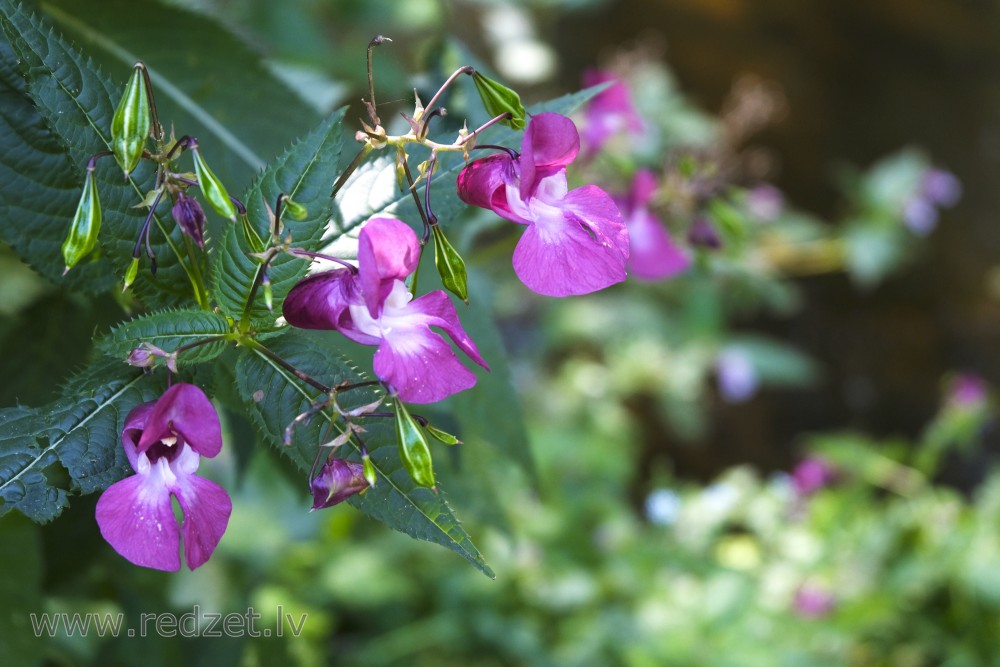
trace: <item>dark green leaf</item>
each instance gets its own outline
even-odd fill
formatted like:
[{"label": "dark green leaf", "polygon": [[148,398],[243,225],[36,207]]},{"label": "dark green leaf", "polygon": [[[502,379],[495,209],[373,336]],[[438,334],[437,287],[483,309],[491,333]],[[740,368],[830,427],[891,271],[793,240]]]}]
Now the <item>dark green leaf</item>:
[{"label": "dark green leaf", "polygon": [[211,338],[216,341],[197,346],[178,354],[178,365],[201,363],[217,357],[226,347],[225,336],[230,333],[229,321],[217,313],[198,310],[177,310],[156,313],[131,320],[120,325],[97,342],[98,348],[111,357],[123,362],[132,350],[144,343],[149,343],[169,353],[184,345]]}]

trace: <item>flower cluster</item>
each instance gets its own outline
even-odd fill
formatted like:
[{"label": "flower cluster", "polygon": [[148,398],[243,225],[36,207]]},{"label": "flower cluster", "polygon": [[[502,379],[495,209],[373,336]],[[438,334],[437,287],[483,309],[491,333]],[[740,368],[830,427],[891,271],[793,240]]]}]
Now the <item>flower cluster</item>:
[{"label": "flower cluster", "polygon": [[914,233],[923,236],[928,234],[935,228],[938,218],[938,208],[954,206],[961,197],[962,189],[960,181],[950,172],[940,169],[931,168],[926,170],[921,176],[917,190],[905,203],[903,218],[905,224]]}]

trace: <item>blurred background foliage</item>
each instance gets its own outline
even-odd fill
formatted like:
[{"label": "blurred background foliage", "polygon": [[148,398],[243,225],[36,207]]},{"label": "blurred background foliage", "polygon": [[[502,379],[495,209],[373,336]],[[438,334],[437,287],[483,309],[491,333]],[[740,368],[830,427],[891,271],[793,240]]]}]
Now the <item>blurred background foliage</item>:
[{"label": "blurred background foliage", "polygon": [[[571,177],[625,194],[637,168],[654,170],[659,187],[651,206],[692,259],[691,269],[666,281],[628,283],[589,297],[553,302],[528,293],[510,274],[511,226],[472,212],[453,230],[502,329],[514,381],[521,395],[535,463],[523,466],[525,442],[504,442],[502,414],[438,463],[453,502],[498,577],[493,582],[444,551],[383,529],[345,507],[311,514],[302,481],[238,419],[227,420],[229,451],[209,465],[234,493],[233,526],[210,562],[195,572],[168,574],[129,567],[102,541],[93,522],[94,498],[77,498],[61,519],[41,529],[10,515],[0,525],[1,664],[92,664],[637,665],[993,665],[1000,633],[1000,480],[995,469],[995,405],[986,378],[997,377],[1000,281],[996,266],[997,136],[998,11],[992,3],[733,0],[541,0],[518,2],[414,0],[189,0],[73,3],[54,0],[38,8],[110,73],[124,81],[132,54],[184,83],[184,91],[237,132],[217,170],[239,192],[263,162],[337,106],[350,105],[348,120],[362,117],[365,46],[379,32],[393,38],[375,57],[378,101],[406,112],[414,88],[431,92],[452,69],[470,62],[500,76],[531,102],[580,88],[584,69],[599,67],[626,81],[646,128],[638,137],[622,133]],[[33,273],[6,247],[0,254],[0,327],[4,404],[46,402],[54,384],[88,355],[89,336],[122,316],[115,299],[69,293]],[[226,613],[255,608],[273,629],[275,609],[309,616],[298,638],[33,638],[28,612],[188,612],[194,607]],[[964,186],[962,202],[933,229],[915,228],[907,214],[933,167],[929,157],[953,170]],[[476,115],[464,83],[448,103],[451,128]],[[697,244],[690,232],[703,217],[720,237],[719,249]],[[779,200],[762,213],[753,199],[773,184]],[[163,116],[198,123],[164,100]],[[470,397],[463,408],[490,411]]]}]

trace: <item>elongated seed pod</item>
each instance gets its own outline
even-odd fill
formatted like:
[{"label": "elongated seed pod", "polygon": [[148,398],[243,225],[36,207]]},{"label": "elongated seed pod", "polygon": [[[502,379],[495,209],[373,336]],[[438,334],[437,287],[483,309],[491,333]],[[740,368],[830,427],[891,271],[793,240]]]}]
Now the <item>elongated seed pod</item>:
[{"label": "elongated seed pod", "polygon": [[194,160],[196,174],[199,186],[207,202],[218,214],[235,222],[237,211],[224,186],[209,168],[202,157],[197,146],[191,148]]},{"label": "elongated seed pod", "polygon": [[435,263],[444,287],[468,304],[467,270],[463,259],[447,239],[443,231],[437,224],[432,226],[434,239],[435,257]]},{"label": "elongated seed pod", "polygon": [[93,174],[93,167],[88,167],[82,194],[72,221],[69,233],[62,246],[62,252],[65,263],[64,275],[96,247],[100,230],[102,213],[96,184]]},{"label": "elongated seed pod", "polygon": [[433,488],[435,484],[435,480],[429,446],[420,428],[402,402],[397,398],[393,401],[396,420],[396,431],[401,459],[405,468],[415,483],[421,486]]},{"label": "elongated seed pod", "polygon": [[114,115],[111,128],[112,138],[112,149],[118,163],[125,172],[126,177],[134,170],[141,158],[150,130],[150,105],[144,79],[145,65],[140,62],[135,64],[132,76]]}]

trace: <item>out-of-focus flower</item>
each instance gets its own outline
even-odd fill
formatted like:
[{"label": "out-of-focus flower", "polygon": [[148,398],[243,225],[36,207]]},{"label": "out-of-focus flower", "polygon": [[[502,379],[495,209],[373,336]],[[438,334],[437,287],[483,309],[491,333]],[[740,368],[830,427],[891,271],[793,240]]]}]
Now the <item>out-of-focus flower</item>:
[{"label": "out-of-focus flower", "polygon": [[640,134],[645,131],[645,125],[634,106],[627,86],[612,73],[603,70],[589,69],[583,74],[583,83],[586,88],[608,82],[614,82],[589,101],[585,109],[585,124],[582,134],[585,155],[589,157],[598,152],[610,138],[620,133]]},{"label": "out-of-focus flower", "polygon": [[979,376],[968,374],[963,374],[958,376],[953,380],[948,398],[949,403],[957,407],[969,409],[981,407],[988,398],[988,387],[985,381]]},{"label": "out-of-focus flower", "polygon": [[961,183],[952,173],[942,169],[930,168],[923,173],[916,193],[905,202],[903,213],[904,224],[914,233],[922,236],[931,232],[937,224],[939,207],[951,207],[957,203],[962,193]]},{"label": "out-of-focus flower", "polygon": [[647,498],[645,504],[646,516],[652,524],[663,526],[669,526],[675,523],[680,513],[682,506],[682,501],[680,495],[671,489],[659,488],[650,493]]},{"label": "out-of-focus flower", "polygon": [[765,222],[771,222],[777,219],[782,213],[784,209],[784,195],[777,187],[765,183],[750,189],[746,194],[745,203],[747,211],[756,219]]},{"label": "out-of-focus flower", "polygon": [[320,471],[310,482],[310,487],[314,500],[312,510],[322,509],[333,506],[360,492],[367,490],[371,486],[366,479],[363,464],[349,461],[338,458],[329,459]]},{"label": "out-of-focus flower", "polygon": [[832,612],[836,604],[834,596],[827,590],[808,584],[804,584],[796,590],[793,602],[793,611],[798,615],[809,618],[821,618]]},{"label": "out-of-focus flower", "polygon": [[796,493],[801,497],[808,497],[829,484],[836,478],[836,470],[823,459],[816,457],[808,457],[800,462],[792,471],[792,483]]},{"label": "out-of-focus flower", "polygon": [[623,214],[629,237],[630,249],[628,264],[629,271],[638,278],[644,280],[659,280],[679,274],[690,266],[691,260],[687,253],[674,243],[662,222],[648,210],[648,204],[657,188],[656,176],[650,170],[642,169],[635,174],[629,196],[614,199]]},{"label": "out-of-focus flower", "polygon": [[415,403],[435,402],[475,384],[476,376],[462,364],[445,339],[429,327],[439,327],[474,362],[488,369],[475,344],[462,327],[452,302],[441,289],[413,299],[403,280],[416,269],[421,252],[415,232],[403,222],[389,218],[372,218],[360,231],[357,272],[346,268],[308,276],[291,289],[283,305],[283,314],[288,323],[299,328],[336,330],[358,343],[377,346],[373,367],[378,378],[392,387],[403,401]]},{"label": "out-of-focus flower", "polygon": [[625,265],[629,255],[628,234],[620,212],[611,197],[596,185],[588,185],[568,192],[565,167],[574,160],[579,150],[579,134],[570,118],[553,113],[541,113],[532,118],[525,132],[521,154],[515,158],[505,152],[475,161],[465,167],[458,177],[458,194],[466,203],[492,210],[503,218],[527,226],[512,255],[515,273],[530,289],[541,294],[558,297],[591,293],[626,279]]},{"label": "out-of-focus flower", "polygon": [[712,222],[706,216],[697,216],[688,232],[687,240],[693,246],[716,250],[722,247],[722,240]]},{"label": "out-of-focus flower", "polygon": [[719,390],[723,399],[730,403],[741,403],[752,397],[759,385],[759,377],[750,357],[742,348],[735,346],[729,346],[722,349],[716,359],[715,367]]},{"label": "out-of-focus flower", "polygon": [[[229,496],[222,487],[195,474],[199,466],[201,456],[215,457],[222,447],[221,425],[214,408],[203,392],[193,385],[178,383],[166,391],[157,401],[136,406],[127,416],[121,438],[128,460],[136,474],[117,482],[104,491],[97,504],[96,518],[103,536],[118,553],[136,565],[175,572],[180,569],[179,547],[182,535],[186,564],[193,570],[207,561],[218,544],[227,526],[232,507]],[[185,516],[179,530],[174,517],[171,496],[176,498]]]}]

